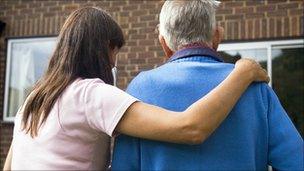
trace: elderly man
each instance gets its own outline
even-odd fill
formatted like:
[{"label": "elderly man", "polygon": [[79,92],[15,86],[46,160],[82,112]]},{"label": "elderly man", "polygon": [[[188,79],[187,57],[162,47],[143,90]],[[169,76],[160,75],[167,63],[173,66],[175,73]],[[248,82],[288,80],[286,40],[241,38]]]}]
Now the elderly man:
[{"label": "elderly man", "polygon": [[[112,166],[112,170],[267,170],[268,164],[278,170],[303,170],[303,140],[286,114],[273,90],[264,83],[258,83],[250,86],[241,98],[222,125],[201,145],[183,145],[166,143],[135,138],[122,135],[117,138],[115,146]],[[160,106],[172,110],[181,111],[185,109],[202,95],[206,94],[216,86],[230,73],[234,66],[223,62],[221,58],[215,51],[221,39],[222,28],[215,26],[215,12],[217,5],[216,1],[208,0],[186,1],[165,1],[160,14],[160,33],[159,40],[168,59],[167,63],[155,69],[141,73],[131,82],[127,90],[130,94],[145,102]]]}]

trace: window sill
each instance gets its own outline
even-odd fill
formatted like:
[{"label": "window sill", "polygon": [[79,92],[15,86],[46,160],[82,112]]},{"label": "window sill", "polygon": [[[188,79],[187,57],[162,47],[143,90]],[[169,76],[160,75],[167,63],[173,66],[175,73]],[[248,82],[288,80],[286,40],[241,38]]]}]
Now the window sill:
[{"label": "window sill", "polygon": [[8,124],[8,125],[12,124],[13,126],[14,122],[15,121],[2,121],[4,120],[0,121],[0,124]]}]

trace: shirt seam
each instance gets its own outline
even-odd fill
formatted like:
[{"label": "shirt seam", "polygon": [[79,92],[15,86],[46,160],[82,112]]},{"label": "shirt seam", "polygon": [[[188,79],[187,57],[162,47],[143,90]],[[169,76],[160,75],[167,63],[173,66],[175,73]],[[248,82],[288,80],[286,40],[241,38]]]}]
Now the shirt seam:
[{"label": "shirt seam", "polygon": [[113,120],[109,126],[108,125],[107,131],[108,129],[110,134],[109,136],[113,137],[113,133],[117,125],[125,113],[126,111],[134,102],[139,101],[139,100],[132,96],[128,94],[129,96],[119,107],[115,113],[114,119]]},{"label": "shirt seam", "polygon": [[94,80],[92,80],[85,86],[84,93],[84,103],[83,103],[85,107],[85,117],[86,123],[89,127],[90,128],[96,133],[95,137],[94,138],[95,140],[98,139],[99,135],[99,132],[91,127],[90,125],[90,121],[88,120],[87,109],[86,100],[87,102],[87,90],[88,86],[94,82],[95,80],[96,82],[95,78]]}]

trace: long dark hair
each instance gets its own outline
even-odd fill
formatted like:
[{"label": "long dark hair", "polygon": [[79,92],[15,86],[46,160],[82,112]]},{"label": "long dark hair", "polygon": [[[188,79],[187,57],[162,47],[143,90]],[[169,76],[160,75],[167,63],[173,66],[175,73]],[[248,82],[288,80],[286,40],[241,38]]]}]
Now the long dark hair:
[{"label": "long dark hair", "polygon": [[118,24],[103,10],[93,7],[86,7],[74,11],[66,20],[60,32],[57,45],[53,54],[51,57],[47,70],[43,77],[37,82],[28,98],[24,107],[22,121],[23,125],[23,129],[33,137],[37,136],[38,130],[48,117],[50,111],[58,98],[68,85],[76,79],[79,78],[99,78],[108,84],[113,84],[113,77],[111,73],[112,63],[113,59],[110,59],[110,50],[123,47],[124,39],[122,31]]}]

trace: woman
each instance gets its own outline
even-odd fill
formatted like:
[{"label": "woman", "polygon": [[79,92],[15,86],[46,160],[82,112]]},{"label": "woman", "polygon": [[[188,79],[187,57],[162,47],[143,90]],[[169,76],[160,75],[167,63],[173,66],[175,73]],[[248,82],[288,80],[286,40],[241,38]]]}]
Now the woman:
[{"label": "woman", "polygon": [[66,21],[60,33],[57,45],[45,74],[38,82],[22,107],[18,112],[16,116],[13,140],[4,169],[14,169],[31,170],[36,169],[47,170],[64,170],[68,169],[79,170],[100,170],[106,168],[109,160],[109,137],[116,133],[120,133],[143,138],[170,142],[194,144],[201,143],[215,130],[224,119],[251,82],[256,81],[267,81],[268,77],[264,70],[255,62],[248,60],[240,60],[230,75],[214,90],[182,112],[174,112],[140,102],[138,100],[113,86],[113,79],[111,72],[115,59],[115,55],[124,43],[122,31],[116,22],[105,12],[97,8],[87,7],[73,12]]}]

